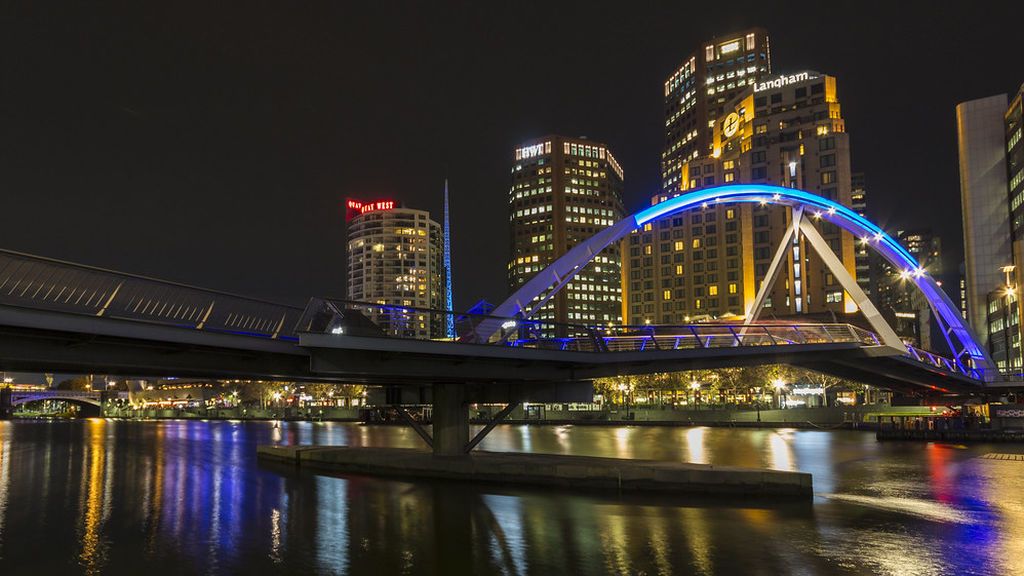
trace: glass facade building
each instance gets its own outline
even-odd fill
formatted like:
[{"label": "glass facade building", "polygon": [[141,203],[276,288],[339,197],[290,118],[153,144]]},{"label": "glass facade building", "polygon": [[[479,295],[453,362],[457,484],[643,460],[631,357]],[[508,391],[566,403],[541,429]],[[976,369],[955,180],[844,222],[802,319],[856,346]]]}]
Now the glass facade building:
[{"label": "glass facade building", "polygon": [[968,320],[980,342],[987,346],[994,360],[1001,369],[1006,369],[1020,360],[1008,358],[1005,346],[996,351],[989,340],[990,330],[989,311],[992,294],[1007,289],[1005,268],[1013,263],[1013,252],[1011,239],[1010,206],[1006,162],[1006,126],[1007,98],[1005,93],[959,104],[956,108],[960,184],[964,242],[965,272]]}]

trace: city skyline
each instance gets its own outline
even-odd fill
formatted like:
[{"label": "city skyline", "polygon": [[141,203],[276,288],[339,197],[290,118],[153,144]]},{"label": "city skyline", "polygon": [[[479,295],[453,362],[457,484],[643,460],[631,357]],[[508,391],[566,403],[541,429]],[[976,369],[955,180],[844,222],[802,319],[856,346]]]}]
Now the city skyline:
[{"label": "city skyline", "polygon": [[[24,215],[5,224],[5,247],[139,273],[167,274],[163,262],[175,260],[174,280],[293,301],[343,293],[344,197],[393,197],[440,215],[438,188],[450,176],[457,308],[466,308],[479,298],[500,299],[505,293],[504,239],[497,237],[490,255],[476,250],[473,240],[504,221],[508,153],[521,141],[556,132],[608,142],[631,175],[624,188],[627,213],[642,205],[660,186],[658,159],[663,142],[662,85],[681,60],[708,38],[752,26],[768,29],[777,74],[805,68],[827,70],[841,81],[845,117],[855,127],[852,165],[872,182],[868,214],[889,230],[933,224],[946,231],[948,254],[959,255],[959,216],[954,209],[915,215],[914,206],[936,198],[955,207],[958,193],[953,108],[957,102],[1015,90],[1021,80],[997,58],[974,59],[966,48],[983,40],[994,55],[1011,46],[1008,36],[996,33],[1002,24],[957,27],[983,15],[933,15],[925,22],[907,8],[891,7],[878,31],[854,24],[869,20],[866,12],[851,14],[847,25],[820,31],[802,23],[800,9],[785,16],[750,9],[739,19],[709,17],[693,28],[679,31],[668,25],[678,13],[668,9],[624,14],[613,22],[582,11],[580,27],[595,31],[673,30],[671,39],[655,32],[634,47],[610,42],[587,43],[588,30],[572,30],[555,43],[515,42],[519,15],[498,27],[505,32],[467,56],[457,46],[498,22],[472,10],[432,15],[370,11],[362,15],[308,12],[277,15],[303,21],[322,17],[326,24],[305,26],[309,41],[281,33],[255,39],[246,31],[247,14],[212,40],[208,23],[180,22],[181,16],[140,12],[85,20],[82,36],[39,46],[10,69],[15,81],[0,101],[12,114],[7,126],[0,182],[12,193],[8,213]],[[103,44],[145,44],[166,39],[169,47],[149,50],[147,61],[103,51]],[[528,64],[557,48],[572,63],[571,74],[555,74]],[[422,18],[450,33],[434,40],[417,28],[406,43],[393,42],[396,31]],[[355,38],[341,38],[327,25],[346,15],[370,25]],[[230,94],[218,92],[224,74],[253,93],[244,110]],[[18,40],[51,40],[59,28],[31,27],[29,12]],[[59,73],[87,87],[72,104],[60,94]],[[972,70],[971,87],[937,73],[941,70]],[[552,86],[550,91],[513,90],[520,77]],[[378,57],[370,68],[350,48],[359,43]],[[170,38],[153,16],[181,25],[184,33]],[[904,52],[932,56],[908,58],[909,65],[887,64]],[[270,279],[260,272],[270,263],[286,273]],[[35,69],[53,69],[54,77],[27,76]],[[342,71],[319,79],[314,72],[340,67]],[[359,112],[383,96],[379,111]],[[120,25],[150,23],[130,33]],[[422,50],[411,58],[408,47],[420,43]]]}]

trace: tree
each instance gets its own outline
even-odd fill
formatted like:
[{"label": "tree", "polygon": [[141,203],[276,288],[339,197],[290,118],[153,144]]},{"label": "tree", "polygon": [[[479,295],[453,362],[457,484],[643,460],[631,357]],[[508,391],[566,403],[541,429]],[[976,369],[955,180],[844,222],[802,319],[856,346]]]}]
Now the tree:
[{"label": "tree", "polygon": [[56,389],[66,391],[88,391],[92,389],[92,382],[90,377],[86,376],[79,376],[63,380],[57,385]]}]

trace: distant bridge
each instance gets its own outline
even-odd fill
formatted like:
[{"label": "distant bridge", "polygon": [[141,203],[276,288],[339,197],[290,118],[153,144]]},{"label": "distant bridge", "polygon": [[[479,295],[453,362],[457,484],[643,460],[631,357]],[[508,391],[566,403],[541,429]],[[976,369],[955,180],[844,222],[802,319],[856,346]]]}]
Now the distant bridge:
[{"label": "distant bridge", "polygon": [[100,407],[104,398],[113,399],[128,399],[128,393],[121,391],[102,392],[98,391],[75,391],[53,390],[32,390],[28,391],[14,390],[11,394],[11,405],[15,406],[31,402],[49,400],[61,400],[81,404],[88,404],[93,406]]}]

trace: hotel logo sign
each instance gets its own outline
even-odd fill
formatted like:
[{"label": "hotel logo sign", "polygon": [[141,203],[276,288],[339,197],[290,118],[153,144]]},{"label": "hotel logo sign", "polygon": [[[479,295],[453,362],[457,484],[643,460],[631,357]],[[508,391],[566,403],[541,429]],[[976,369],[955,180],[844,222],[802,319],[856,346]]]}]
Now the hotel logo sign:
[{"label": "hotel logo sign", "polygon": [[771,89],[781,88],[785,86],[819,78],[819,75],[811,72],[802,72],[794,74],[788,75],[783,75],[754,84],[754,92],[760,92]]}]

